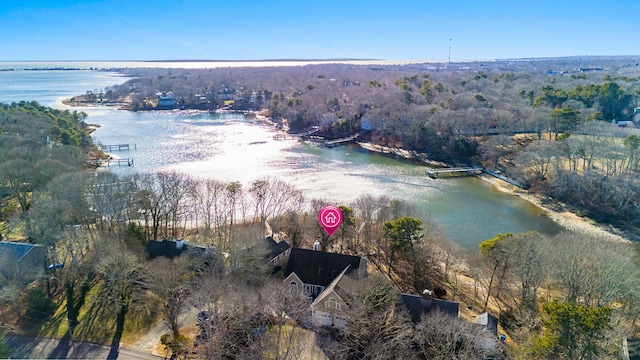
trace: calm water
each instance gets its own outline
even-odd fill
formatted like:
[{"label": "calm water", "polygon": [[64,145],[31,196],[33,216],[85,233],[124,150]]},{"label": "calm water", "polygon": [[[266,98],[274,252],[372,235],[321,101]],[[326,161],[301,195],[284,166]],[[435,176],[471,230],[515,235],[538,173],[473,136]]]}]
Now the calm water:
[{"label": "calm water", "polygon": [[[177,111],[134,113],[103,107],[95,108],[77,108],[90,114],[88,122],[101,124],[101,128],[94,133],[94,141],[106,144],[128,143],[136,148],[126,152],[115,152],[117,156],[135,158],[135,167],[111,167],[114,172],[122,173],[173,170],[186,173],[196,177],[247,183],[266,176],[283,179],[301,189],[307,198],[323,198],[338,204],[347,204],[364,194],[383,195],[412,202],[429,212],[453,240],[466,246],[473,246],[500,233],[536,230],[542,233],[553,234],[561,230],[542,211],[522,199],[499,192],[490,185],[475,178],[436,180],[425,177],[425,167],[413,165],[387,157],[370,153],[353,146],[328,149],[296,141],[274,141],[272,129],[234,114],[214,115]],[[91,71],[0,71],[0,102],[35,100],[44,105],[63,107],[59,100],[90,90],[94,91],[125,80],[114,73]]]},{"label": "calm water", "polygon": [[124,82],[127,78],[113,72],[104,72],[84,70],[70,71],[0,71],[0,102],[7,103],[34,100],[45,106],[54,106],[57,102],[74,95],[83,94],[89,91],[97,91],[111,85]]}]

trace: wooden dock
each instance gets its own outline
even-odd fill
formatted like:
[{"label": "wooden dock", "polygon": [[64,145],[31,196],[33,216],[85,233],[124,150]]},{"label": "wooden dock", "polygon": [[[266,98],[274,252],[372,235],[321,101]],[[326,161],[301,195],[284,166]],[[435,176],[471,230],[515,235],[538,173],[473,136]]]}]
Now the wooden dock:
[{"label": "wooden dock", "polygon": [[134,161],[133,158],[124,158],[120,159],[110,159],[107,164],[108,167],[109,165],[110,167],[111,163],[115,163],[118,166],[128,166],[130,167],[134,165]]},{"label": "wooden dock", "polygon": [[[114,144],[112,145],[97,145],[104,151],[126,151],[130,150],[130,145],[128,144]],[[135,151],[136,145],[134,143],[133,147]]]},{"label": "wooden dock", "polygon": [[499,179],[517,187],[524,189],[528,189],[525,185],[517,181],[508,178],[496,172],[490,170],[483,167],[460,167],[456,168],[445,168],[431,169],[426,171],[427,175],[432,178],[435,179],[442,177],[470,176],[480,175],[478,174],[484,173]]},{"label": "wooden dock", "polygon": [[483,172],[483,167],[458,167],[456,168],[445,168],[431,169],[426,171],[426,174],[431,178],[435,179],[445,176],[443,177],[450,176],[448,177],[457,176],[471,176],[478,175]]},{"label": "wooden dock", "polygon": [[130,167],[134,165],[134,161],[133,158],[122,158],[118,159],[106,158],[94,158],[86,160],[87,164],[97,167],[104,166],[110,167],[112,165],[120,167],[121,166],[126,166]]},{"label": "wooden dock", "polygon": [[273,139],[277,141],[282,140],[291,140],[296,139],[298,138],[293,135],[285,133],[278,133],[274,135],[273,134]]},{"label": "wooden dock", "polygon": [[359,137],[360,133],[355,134],[348,137],[325,141],[324,144],[327,147],[331,148],[338,145],[346,144],[354,142],[358,137]]},{"label": "wooden dock", "polygon": [[320,127],[316,126],[312,126],[308,131],[301,133],[286,133],[280,132],[274,135],[273,138],[275,140],[282,140],[303,139],[307,139],[313,137],[312,135],[320,130]]}]

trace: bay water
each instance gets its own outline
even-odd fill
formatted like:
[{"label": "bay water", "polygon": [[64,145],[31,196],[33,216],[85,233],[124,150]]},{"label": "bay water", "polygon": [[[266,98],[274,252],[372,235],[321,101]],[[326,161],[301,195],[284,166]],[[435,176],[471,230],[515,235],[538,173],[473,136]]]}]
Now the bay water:
[{"label": "bay water", "polygon": [[[307,199],[318,198],[337,205],[349,204],[363,194],[402,199],[414,204],[429,213],[451,239],[464,246],[471,247],[500,233],[515,233],[535,230],[544,234],[554,234],[562,230],[542,210],[516,196],[500,192],[491,185],[477,178],[432,179],[426,176],[426,167],[363,150],[354,145],[327,148],[295,140],[274,140],[275,130],[241,114],[212,114],[190,111],[129,112],[106,106],[69,108],[62,104],[62,99],[90,91],[99,91],[107,86],[124,82],[127,78],[117,73],[92,70],[20,70],[16,71],[0,71],[0,102],[37,101],[43,105],[64,109],[83,111],[89,114],[88,123],[101,125],[94,135],[94,141],[103,144],[130,144],[130,151],[114,152],[114,156],[134,159],[134,167],[111,166],[110,170],[120,174],[135,172],[176,171],[198,178],[226,181],[239,181],[245,185],[256,179],[268,177],[284,180],[300,189]],[[75,63],[71,66],[49,66],[45,63],[36,67],[95,68],[95,63]],[[0,63],[0,68],[36,68],[31,64]],[[125,67],[117,62],[104,67]],[[184,67],[179,63],[170,63],[174,67]]]}]

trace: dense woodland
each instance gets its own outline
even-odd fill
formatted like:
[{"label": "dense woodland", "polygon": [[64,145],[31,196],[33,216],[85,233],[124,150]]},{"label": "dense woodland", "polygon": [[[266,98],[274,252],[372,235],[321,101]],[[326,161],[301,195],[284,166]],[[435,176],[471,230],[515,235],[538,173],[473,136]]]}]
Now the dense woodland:
[{"label": "dense woodland", "polygon": [[[0,234],[4,240],[43,244],[49,251],[48,264],[65,264],[52,270],[36,270],[36,282],[28,286],[7,259],[0,262],[0,328],[10,331],[111,343],[115,355],[120,340],[136,336],[162,320],[167,332],[161,339],[174,356],[217,358],[301,358],[319,350],[333,359],[391,358],[446,359],[473,359],[493,356],[520,359],[617,359],[624,339],[636,336],[640,310],[640,266],[635,244],[607,242],[567,232],[551,238],[534,233],[497,235],[476,249],[460,249],[424,214],[404,202],[370,194],[340,207],[346,220],[332,237],[323,232],[315,219],[324,199],[308,199],[291,184],[267,177],[245,184],[193,179],[181,173],[136,174],[122,177],[84,167],[92,141],[83,131],[85,114],[48,109],[35,103],[23,102],[0,106]],[[303,114],[308,95],[320,88],[340,100],[336,103],[319,102],[323,113],[335,113],[335,122],[325,124],[302,116],[298,130],[314,123],[335,130],[351,104],[360,111],[351,116],[352,126],[365,117],[375,126],[371,141],[420,150],[451,161],[477,161],[522,180],[534,189],[577,204],[590,213],[589,204],[606,210],[609,204],[619,204],[630,215],[637,211],[635,135],[604,120],[602,88],[619,87],[619,115],[631,119],[636,95],[630,75],[617,75],[635,70],[635,63],[615,62],[601,70],[577,72],[568,63],[533,63],[544,68],[527,74],[532,64],[515,62],[487,66],[472,63],[441,70],[422,66],[368,68],[332,65],[281,69],[228,69],[180,72],[142,79],[112,89],[111,97],[125,86],[167,78],[172,87],[149,89],[149,94],[170,90],[180,94],[178,85],[202,76],[225,76],[225,88],[253,87],[259,77],[294,101],[281,113],[290,125],[295,107]],[[318,328],[309,323],[309,303],[292,293],[264,262],[263,236],[275,235],[295,246],[309,248],[317,239],[324,250],[366,256],[373,266],[368,277],[348,301],[352,314],[345,330]],[[395,292],[419,293],[429,287],[442,297],[462,303],[466,316],[488,310],[497,316],[508,339],[496,352],[485,352],[475,343],[477,327],[434,314],[415,325],[395,305]],[[174,259],[149,259],[144,249],[148,241],[179,237],[212,249]],[[568,96],[579,86],[595,85],[591,106]],[[538,118],[542,130],[523,137],[512,135],[522,130],[526,119]],[[478,112],[501,123],[474,128],[464,114],[485,120]],[[566,112],[576,118],[570,129],[550,127],[554,116],[564,121]],[[436,89],[430,105],[413,78]],[[196,314],[204,308],[210,315],[206,326],[195,327]],[[357,94],[369,93],[367,107],[355,100]],[[423,137],[423,130],[437,138],[442,142]],[[273,109],[273,97],[262,105]],[[308,93],[292,96],[299,87]],[[633,224],[635,217],[620,217]],[[165,70],[135,70],[152,73]]]}]

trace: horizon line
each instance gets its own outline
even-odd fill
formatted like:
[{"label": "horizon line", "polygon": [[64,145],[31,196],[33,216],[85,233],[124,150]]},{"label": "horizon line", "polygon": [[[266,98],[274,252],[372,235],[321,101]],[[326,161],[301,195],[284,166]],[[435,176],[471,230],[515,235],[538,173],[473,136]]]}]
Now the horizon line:
[{"label": "horizon line", "polygon": [[208,62],[213,63],[234,62],[238,63],[247,62],[320,62],[343,61],[378,61],[391,62],[395,61],[400,62],[433,63],[458,63],[488,61],[504,61],[527,60],[543,60],[556,59],[579,58],[619,58],[638,57],[640,54],[634,55],[630,54],[628,55],[575,55],[553,56],[531,57],[520,57],[476,59],[464,59],[450,60],[442,59],[438,60],[432,59],[392,59],[370,58],[311,58],[307,59],[301,58],[284,58],[262,59],[179,59],[127,60],[80,60],[76,59],[58,60],[0,60],[0,63],[6,63],[10,62],[21,63],[50,62],[131,62],[154,63],[176,63],[185,62],[183,63]]}]

